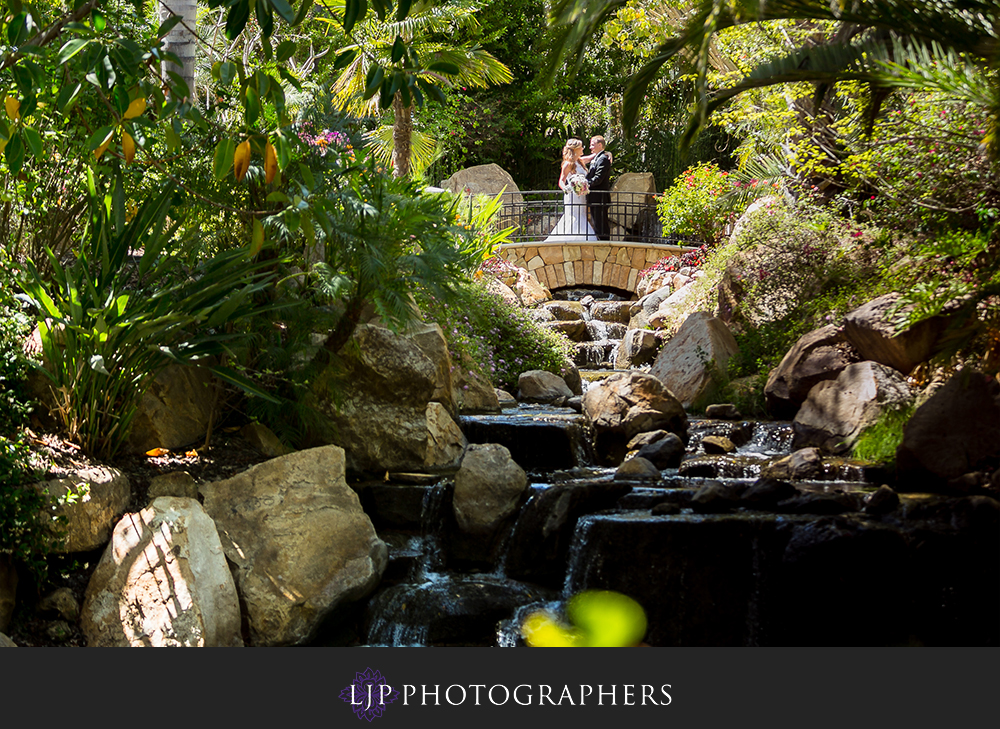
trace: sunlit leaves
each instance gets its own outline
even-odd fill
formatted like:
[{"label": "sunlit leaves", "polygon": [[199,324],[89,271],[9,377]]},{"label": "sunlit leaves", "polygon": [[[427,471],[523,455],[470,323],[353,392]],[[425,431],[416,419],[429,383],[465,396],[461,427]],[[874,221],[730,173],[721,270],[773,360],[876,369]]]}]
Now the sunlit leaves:
[{"label": "sunlit leaves", "polygon": [[5,109],[8,119],[15,121],[20,119],[20,100],[12,96],[7,96],[5,99]]},{"label": "sunlit leaves", "polygon": [[213,163],[213,171],[214,177],[218,182],[225,178],[228,173],[229,169],[233,166],[236,148],[235,142],[229,138],[224,138],[218,144],[215,151]]},{"label": "sunlit leaves", "polygon": [[276,151],[270,142],[266,142],[264,150],[265,183],[270,184],[274,179],[278,170],[278,163]]},{"label": "sunlit leaves", "polygon": [[246,175],[249,168],[251,153],[251,145],[249,140],[246,140],[235,148],[233,163],[234,167],[234,174],[237,181],[242,181]]},{"label": "sunlit leaves", "polygon": [[127,109],[123,115],[123,118],[127,120],[140,116],[145,111],[147,104],[146,99],[141,96],[131,101]]},{"label": "sunlit leaves", "polygon": [[647,629],[647,620],[643,608],[633,599],[623,594],[610,591],[585,591],[573,596],[567,604],[567,615],[571,624],[567,625],[547,611],[537,611],[528,616],[522,626],[522,633],[530,647],[625,647],[638,645],[644,637]]},{"label": "sunlit leaves", "polygon": [[132,137],[128,132],[122,131],[122,151],[127,164],[131,164],[134,159],[136,147]]}]

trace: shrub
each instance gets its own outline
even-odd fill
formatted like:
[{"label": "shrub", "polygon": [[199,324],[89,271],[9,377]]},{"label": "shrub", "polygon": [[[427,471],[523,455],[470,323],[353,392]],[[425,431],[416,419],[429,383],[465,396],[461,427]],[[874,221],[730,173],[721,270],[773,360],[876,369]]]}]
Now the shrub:
[{"label": "shrub", "polygon": [[545,370],[559,375],[572,353],[571,345],[565,337],[540,326],[522,309],[505,301],[501,296],[478,283],[471,283],[458,288],[456,300],[450,302],[429,298],[423,306],[430,319],[437,321],[445,332],[453,356],[457,362],[468,362],[497,387],[512,390],[516,388],[520,374],[529,370]]},{"label": "shrub", "polygon": [[734,212],[727,209],[724,198],[735,189],[735,181],[725,171],[721,171],[715,163],[707,162],[689,168],[683,172],[675,183],[660,196],[657,205],[658,213],[665,235],[690,235],[699,237],[707,243],[714,244],[722,237],[726,228],[734,219]]}]

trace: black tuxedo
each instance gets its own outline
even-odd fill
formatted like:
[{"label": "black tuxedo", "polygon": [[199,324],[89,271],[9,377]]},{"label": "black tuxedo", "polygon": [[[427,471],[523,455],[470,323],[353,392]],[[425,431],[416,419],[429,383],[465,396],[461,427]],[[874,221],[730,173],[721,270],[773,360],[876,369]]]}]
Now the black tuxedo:
[{"label": "black tuxedo", "polygon": [[610,202],[610,191],[611,161],[606,151],[602,150],[591,161],[586,177],[590,190],[587,201],[592,217],[594,229],[599,240],[610,240],[610,228],[608,220],[608,210]]}]

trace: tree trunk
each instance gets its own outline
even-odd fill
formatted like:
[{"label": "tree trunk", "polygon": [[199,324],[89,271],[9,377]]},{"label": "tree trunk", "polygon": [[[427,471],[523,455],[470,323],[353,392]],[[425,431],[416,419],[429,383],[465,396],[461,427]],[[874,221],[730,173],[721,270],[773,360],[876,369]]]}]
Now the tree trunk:
[{"label": "tree trunk", "polygon": [[410,172],[411,140],[413,127],[411,114],[412,106],[404,106],[401,95],[398,91],[393,98],[394,123],[393,128],[393,146],[392,155],[393,173],[395,177],[408,177]]},{"label": "tree trunk", "polygon": [[173,15],[179,15],[184,19],[167,34],[164,40],[163,49],[176,55],[182,65],[171,63],[163,63],[163,79],[168,80],[167,72],[172,71],[179,74],[188,87],[188,101],[193,103],[196,98],[195,89],[195,60],[197,52],[197,42],[194,32],[197,20],[197,0],[160,0],[160,21],[164,21]]}]

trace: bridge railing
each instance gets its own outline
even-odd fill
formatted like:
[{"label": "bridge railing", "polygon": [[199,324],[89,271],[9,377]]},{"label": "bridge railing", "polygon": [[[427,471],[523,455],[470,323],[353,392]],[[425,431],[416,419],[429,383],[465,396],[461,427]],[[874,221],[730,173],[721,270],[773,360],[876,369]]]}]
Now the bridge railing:
[{"label": "bridge railing", "polygon": [[[588,208],[586,203],[575,205],[564,203],[564,193],[559,190],[535,190],[507,193],[502,196],[503,206],[497,221],[502,229],[514,225],[516,229],[509,239],[514,243],[540,242],[553,233],[564,213],[571,216],[578,211],[571,208]],[[702,244],[702,240],[689,236],[680,236],[664,232],[658,216],[654,196],[646,193],[622,192],[611,192],[608,207],[611,241],[635,242],[651,245],[696,246]],[[560,235],[560,239],[573,240],[583,240],[586,228],[578,233],[570,227],[566,236]],[[593,226],[593,214],[588,212],[587,216]]]}]

